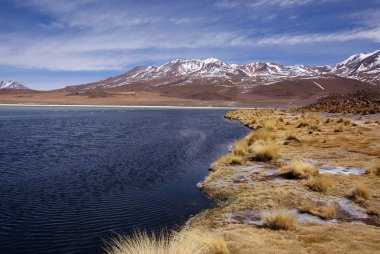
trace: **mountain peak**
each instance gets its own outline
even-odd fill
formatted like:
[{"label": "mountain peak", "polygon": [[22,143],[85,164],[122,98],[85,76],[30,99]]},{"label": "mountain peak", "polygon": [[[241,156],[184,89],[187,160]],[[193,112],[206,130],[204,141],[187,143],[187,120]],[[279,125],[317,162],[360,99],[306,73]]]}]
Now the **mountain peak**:
[{"label": "mountain peak", "polygon": [[354,77],[354,78],[366,81],[370,81],[370,83],[372,79],[378,79],[380,72],[380,49],[370,53],[361,53],[353,55],[344,60],[333,67],[332,71],[337,74]]},{"label": "mountain peak", "polygon": [[208,58],[202,61],[207,64],[213,63],[222,62],[222,61],[216,58]]},{"label": "mountain peak", "polygon": [[0,89],[28,89],[27,87],[13,80],[8,80],[10,81],[0,81]]}]

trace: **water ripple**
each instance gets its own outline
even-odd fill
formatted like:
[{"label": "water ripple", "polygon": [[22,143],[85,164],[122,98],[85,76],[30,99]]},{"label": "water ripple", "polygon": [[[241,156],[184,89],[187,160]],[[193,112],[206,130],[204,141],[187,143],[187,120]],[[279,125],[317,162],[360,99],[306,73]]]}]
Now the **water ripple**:
[{"label": "water ripple", "polygon": [[101,253],[104,242],[116,233],[130,233],[136,228],[156,229],[166,226],[170,227],[182,222],[200,210],[211,206],[210,201],[196,189],[195,184],[206,175],[209,164],[228,149],[228,144],[245,134],[247,130],[239,125],[226,122],[223,118],[224,110],[129,110],[125,111],[92,109],[8,109],[0,108],[0,253]]}]

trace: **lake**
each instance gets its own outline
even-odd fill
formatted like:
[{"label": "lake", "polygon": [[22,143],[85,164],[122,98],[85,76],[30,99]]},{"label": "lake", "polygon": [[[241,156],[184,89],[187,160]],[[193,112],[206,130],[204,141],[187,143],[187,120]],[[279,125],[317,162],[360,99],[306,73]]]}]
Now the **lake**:
[{"label": "lake", "polygon": [[196,188],[196,183],[202,180],[208,173],[209,164],[228,151],[233,141],[247,134],[248,129],[239,124],[229,122],[223,117],[227,110],[215,109],[164,109],[112,108],[48,107],[6,107],[2,106],[0,113],[0,253],[103,253],[104,243],[117,234],[128,234],[137,229],[155,230],[180,226],[193,215],[213,205],[211,201]]}]

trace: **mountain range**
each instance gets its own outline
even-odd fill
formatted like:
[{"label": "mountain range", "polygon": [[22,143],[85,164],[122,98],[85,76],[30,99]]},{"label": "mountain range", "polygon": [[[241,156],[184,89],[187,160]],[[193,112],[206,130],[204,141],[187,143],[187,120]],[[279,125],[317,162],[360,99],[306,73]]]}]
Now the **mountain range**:
[{"label": "mountain range", "polygon": [[84,85],[86,89],[101,88],[112,88],[131,85],[144,82],[150,82],[152,86],[162,86],[174,84],[179,85],[185,85],[201,79],[214,79],[226,81],[232,85],[243,85],[248,89],[253,86],[262,85],[269,85],[279,81],[291,78],[299,78],[303,77],[312,78],[318,78],[336,76],[354,79],[372,84],[378,84],[380,79],[380,50],[370,53],[363,53],[352,56],[334,66],[307,66],[303,65],[285,66],[277,63],[259,62],[255,62],[245,65],[229,64],[215,58],[211,58],[204,60],[192,59],[194,60],[179,59],[171,61],[160,66],[139,66],[132,69],[124,74],[101,81]]},{"label": "mountain range", "polygon": [[[138,66],[118,76],[91,83],[66,87],[51,92],[64,93],[65,98],[73,98],[72,102],[76,102],[75,95],[92,99],[100,98],[117,97],[117,103],[132,100],[131,94],[137,94],[139,99],[146,101],[141,104],[153,104],[151,97],[158,101],[165,97],[165,103],[171,103],[172,98],[189,101],[190,99],[192,106],[196,100],[202,105],[235,105],[250,106],[264,103],[270,105],[274,103],[282,104],[302,104],[309,103],[319,98],[333,94],[342,94],[349,93],[359,90],[380,90],[380,49],[371,53],[362,53],[351,56],[343,61],[332,66],[309,66],[303,65],[285,66],[277,63],[261,62],[255,62],[243,65],[226,63],[218,59],[212,58],[203,60],[195,59],[177,59],[159,66]],[[25,89],[26,87],[13,81],[1,82],[0,88],[6,88]]]}]

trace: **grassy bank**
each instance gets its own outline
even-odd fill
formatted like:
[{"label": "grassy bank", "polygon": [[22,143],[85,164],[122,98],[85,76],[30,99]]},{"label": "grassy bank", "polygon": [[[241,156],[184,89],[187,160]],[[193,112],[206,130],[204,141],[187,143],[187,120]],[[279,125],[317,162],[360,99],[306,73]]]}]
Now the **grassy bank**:
[{"label": "grassy bank", "polygon": [[[201,186],[201,190],[217,202],[217,207],[202,212],[192,220],[189,230],[201,230],[204,235],[200,238],[217,239],[221,248],[207,248],[201,253],[315,253],[376,253],[380,248],[380,141],[380,125],[378,121],[361,118],[349,119],[342,116],[331,116],[314,113],[293,113],[289,111],[257,110],[238,110],[227,113],[226,117],[232,120],[237,120],[253,130],[249,135],[236,142],[231,152],[223,156],[211,165],[210,173]],[[112,253],[175,253],[169,252],[109,252]],[[127,239],[124,244],[132,241]]]}]

